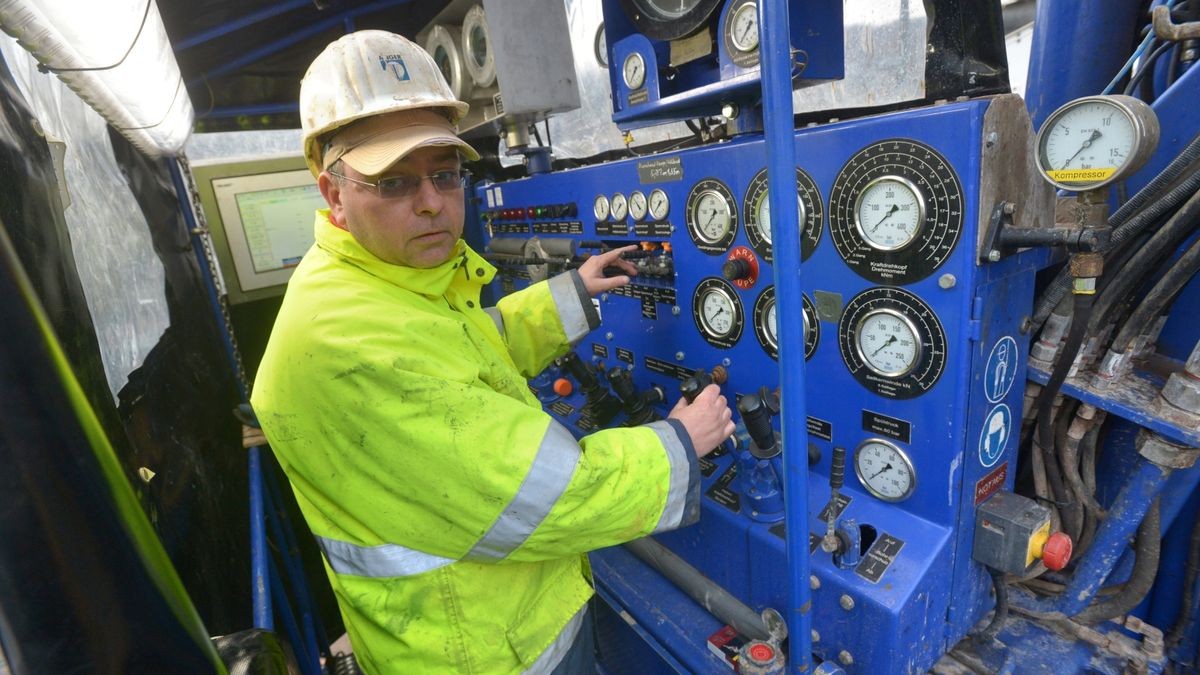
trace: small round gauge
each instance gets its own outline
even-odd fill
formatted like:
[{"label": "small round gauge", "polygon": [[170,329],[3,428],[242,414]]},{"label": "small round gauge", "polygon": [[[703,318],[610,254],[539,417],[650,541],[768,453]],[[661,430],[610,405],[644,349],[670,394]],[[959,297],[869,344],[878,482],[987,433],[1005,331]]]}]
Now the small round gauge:
[{"label": "small round gauge", "polygon": [[645,82],[646,70],[644,59],[640,53],[632,52],[625,58],[622,69],[622,74],[625,85],[631,90],[635,90],[641,88]]},{"label": "small round gauge", "polygon": [[883,176],[870,181],[858,195],[854,210],[855,226],[867,245],[881,251],[895,251],[909,246],[916,238],[924,221],[924,198],[919,189],[910,180],[897,176]]},{"label": "small round gauge", "polygon": [[742,305],[738,295],[733,287],[723,279],[716,277],[710,277],[700,281],[693,294],[693,318],[702,337],[709,343],[716,347],[725,349],[733,347],[740,338],[744,323],[744,317]]},{"label": "small round gauge", "polygon": [[609,65],[608,60],[608,50],[607,46],[605,24],[602,22],[599,26],[593,40],[594,55],[598,64],[603,68],[607,69]]},{"label": "small round gauge", "polygon": [[593,206],[593,212],[597,221],[603,221],[608,218],[610,211],[610,205],[607,196],[603,195],[596,195]]},{"label": "small round gauge", "polygon": [[[755,252],[768,263],[773,263],[773,253],[767,171],[764,167],[752,178],[746,190],[742,206],[747,238]],[[801,259],[807,261],[820,241],[824,216],[820,194],[812,178],[804,170],[796,169],[796,188],[798,204],[798,218],[801,225]]]},{"label": "small round gauge", "polygon": [[1146,103],[1131,96],[1087,96],[1068,103],[1050,115],[1038,131],[1036,163],[1046,179],[1057,188],[1074,191],[1097,189],[1125,177],[1142,166],[1156,148],[1159,137],[1159,125],[1155,113]]},{"label": "small round gauge", "polygon": [[634,191],[630,193],[628,200],[628,208],[630,216],[637,221],[643,220],[647,212],[647,199],[644,193],[640,191]]},{"label": "small round gauge", "polygon": [[654,40],[663,41],[674,40],[691,34],[708,22],[710,17],[721,4],[722,0],[620,0],[620,4],[626,15],[634,24],[639,32]]},{"label": "small round gauge", "polygon": [[916,473],[913,465],[906,453],[893,443],[880,439],[871,438],[859,445],[854,454],[855,471],[860,482],[872,495],[884,501],[899,502],[911,496],[916,486]]},{"label": "small round gauge", "polygon": [[747,2],[733,10],[730,21],[731,41],[735,49],[742,52],[749,52],[757,50],[759,45],[758,15],[756,2]]},{"label": "small round gauge", "polygon": [[858,294],[845,303],[838,326],[838,342],[843,361],[853,376],[865,387],[884,397],[906,399],[921,395],[935,385],[944,370],[947,358],[947,338],[940,321],[929,305],[910,292],[894,287],[875,287]]},{"label": "small round gauge", "polygon": [[653,189],[648,198],[648,212],[651,218],[656,221],[660,221],[665,220],[669,212],[669,198],[663,189]]},{"label": "small round gauge", "polygon": [[615,193],[610,200],[610,213],[614,221],[623,221],[627,215],[628,209],[628,204],[625,196],[621,193]]},{"label": "small round gauge", "polygon": [[[771,286],[764,290],[756,300],[753,311],[755,333],[760,345],[766,353],[774,359],[778,358],[778,339],[777,328],[775,287]],[[805,360],[812,358],[820,338],[820,327],[815,306],[805,294],[802,298],[803,308],[803,330],[805,346]]]},{"label": "small round gauge", "polygon": [[933,274],[953,253],[964,228],[965,211],[962,187],[950,162],[930,146],[906,139],[887,139],[868,145],[846,161],[836,177],[830,192],[828,214],[830,236],[839,256],[857,275],[878,284],[901,285],[921,280]]},{"label": "small round gauge", "polygon": [[873,310],[864,315],[857,326],[855,346],[866,367],[881,376],[893,378],[902,376],[912,371],[920,359],[921,339],[917,329],[908,318],[898,311],[886,308]]},{"label": "small round gauge", "polygon": [[688,231],[697,247],[703,252],[712,255],[723,254],[732,243],[736,233],[737,211],[733,195],[723,183],[714,179],[704,179],[694,185],[688,197],[686,208],[686,219]]}]

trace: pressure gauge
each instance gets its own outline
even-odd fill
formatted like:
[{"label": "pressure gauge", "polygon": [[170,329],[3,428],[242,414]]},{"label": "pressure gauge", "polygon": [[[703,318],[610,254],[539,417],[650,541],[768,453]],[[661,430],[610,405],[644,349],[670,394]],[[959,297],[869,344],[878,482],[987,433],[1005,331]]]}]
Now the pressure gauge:
[{"label": "pressure gauge", "polygon": [[623,221],[627,214],[627,204],[626,197],[621,193],[617,193],[612,196],[610,210],[613,221]]},{"label": "pressure gauge", "polygon": [[621,7],[640,33],[653,40],[664,41],[674,40],[694,33],[708,22],[724,0],[619,0]]},{"label": "pressure gauge", "polygon": [[644,193],[640,191],[634,191],[630,193],[628,200],[628,208],[630,216],[637,221],[643,220],[647,212],[647,200]]},{"label": "pressure gauge", "polygon": [[628,55],[625,59],[622,68],[622,73],[624,82],[628,89],[633,90],[641,88],[645,82],[646,70],[644,59],[640,53],[634,52]]},{"label": "pressure gauge", "polygon": [[861,320],[856,333],[856,348],[867,368],[879,375],[892,378],[901,377],[911,372],[920,359],[922,339],[913,323],[903,313],[890,309],[878,309],[866,314]]},{"label": "pressure gauge", "polygon": [[879,439],[868,439],[858,446],[854,455],[855,471],[860,482],[873,496],[888,502],[897,502],[908,498],[913,492],[916,486],[916,472],[910,459],[899,447],[890,442]]},{"label": "pressure gauge", "polygon": [[593,210],[594,215],[597,221],[603,221],[608,218],[610,210],[609,199],[604,195],[597,195],[594,201]]},{"label": "pressure gauge", "polygon": [[749,2],[738,7],[733,11],[730,23],[730,36],[733,47],[742,52],[749,52],[757,50],[759,45],[758,15],[756,2]]},{"label": "pressure gauge", "polygon": [[719,348],[726,349],[733,347],[740,338],[744,324],[743,308],[737,292],[726,280],[716,277],[710,277],[700,281],[693,294],[692,306],[694,322],[701,335],[708,343]]},{"label": "pressure gauge", "polygon": [[710,255],[723,254],[732,244],[736,232],[737,210],[733,196],[728,187],[718,180],[710,178],[702,180],[695,184],[689,194],[686,207],[686,222],[689,234],[698,248],[703,252]]},{"label": "pressure gauge", "polygon": [[924,219],[924,198],[915,184],[900,176],[883,176],[872,181],[863,188],[855,205],[854,215],[856,228],[869,247],[882,251],[893,251],[905,248],[916,239]]},{"label": "pressure gauge", "polygon": [[660,221],[665,220],[669,212],[669,198],[663,189],[654,189],[650,194],[648,200],[648,212],[651,218],[656,221]]},{"label": "pressure gauge", "polygon": [[1087,96],[1068,103],[1052,113],[1039,130],[1037,141],[1037,164],[1047,181],[1059,188],[1074,191],[1097,189],[1127,176],[1142,166],[1156,148],[1159,137],[1159,125],[1156,115],[1146,103],[1132,96]]},{"label": "pressure gauge", "polygon": [[697,225],[697,231],[701,239],[709,243],[714,243],[719,241],[727,235],[732,225],[732,214],[729,203],[717,192],[710,191],[701,194],[693,208],[694,221]]},{"label": "pressure gauge", "polygon": [[[761,347],[772,359],[777,359],[779,342],[778,336],[777,309],[775,286],[767,287],[756,301],[753,309],[754,325],[756,336]],[[814,355],[820,336],[820,326],[816,313],[816,308],[807,295],[802,295],[803,313],[802,311],[803,333],[806,360]]]}]

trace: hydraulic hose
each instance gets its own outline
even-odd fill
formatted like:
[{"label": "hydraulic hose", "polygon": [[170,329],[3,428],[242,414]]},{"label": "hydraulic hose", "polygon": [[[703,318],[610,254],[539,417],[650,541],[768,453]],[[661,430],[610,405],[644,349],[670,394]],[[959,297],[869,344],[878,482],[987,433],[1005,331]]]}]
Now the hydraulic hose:
[{"label": "hydraulic hose", "polygon": [[1094,624],[1127,614],[1140,604],[1153,585],[1157,574],[1161,552],[1160,499],[1156,497],[1152,505],[1139,526],[1136,538],[1134,566],[1129,579],[1115,596],[1100,603],[1091,605],[1073,617],[1075,621],[1085,624]]},{"label": "hydraulic hose", "polygon": [[1200,270],[1200,239],[1197,239],[1166,272],[1140,302],[1137,308],[1123,324],[1112,344],[1111,349],[1116,352],[1124,353],[1135,336],[1149,325],[1155,317],[1162,313],[1179,292]]},{"label": "hydraulic hose", "polygon": [[976,640],[983,645],[989,644],[999,633],[1009,614],[1008,589],[1004,579],[1005,575],[1002,571],[987,568],[992,579],[996,602],[993,618],[983,630],[976,635]]},{"label": "hydraulic hose", "polygon": [[1055,453],[1054,463],[1059,483],[1056,488],[1062,491],[1054,496],[1059,503],[1064,528],[1073,541],[1079,538],[1084,522],[1084,514],[1080,502],[1070,484],[1070,469],[1067,462],[1068,431],[1079,405],[1077,401],[1072,400],[1060,408],[1058,419],[1055,423],[1054,443]]},{"label": "hydraulic hose", "polygon": [[[1072,366],[1083,340],[1091,313],[1093,296],[1084,294],[1074,295],[1073,306],[1073,320],[1062,351],[1048,380],[1037,398],[1038,419],[1035,437],[1043,452],[1052,453],[1054,448],[1053,421],[1052,411],[1054,399],[1057,395]],[[1047,464],[1056,463],[1056,458],[1048,455]]]},{"label": "hydraulic hose", "polygon": [[645,563],[659,572],[712,614],[741,634],[755,640],[768,640],[771,636],[761,616],[697,570],[671,551],[649,537],[644,537],[624,544],[625,548]]},{"label": "hydraulic hose", "polygon": [[1183,594],[1177,618],[1166,638],[1165,643],[1168,649],[1174,647],[1183,637],[1186,627],[1192,620],[1194,594],[1197,579],[1200,575],[1200,518],[1197,519],[1191,533],[1187,559]]}]

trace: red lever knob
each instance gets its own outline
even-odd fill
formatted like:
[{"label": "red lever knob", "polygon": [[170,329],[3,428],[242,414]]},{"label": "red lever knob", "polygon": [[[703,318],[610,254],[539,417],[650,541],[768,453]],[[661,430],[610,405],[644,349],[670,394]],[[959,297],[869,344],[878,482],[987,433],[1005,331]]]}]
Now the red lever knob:
[{"label": "red lever knob", "polygon": [[1042,559],[1046,568],[1053,571],[1062,570],[1070,561],[1073,550],[1073,543],[1069,535],[1063,532],[1057,532],[1050,534],[1042,550]]},{"label": "red lever knob", "polygon": [[558,378],[553,384],[553,389],[555,393],[561,397],[569,396],[573,391],[573,384],[565,378]]}]

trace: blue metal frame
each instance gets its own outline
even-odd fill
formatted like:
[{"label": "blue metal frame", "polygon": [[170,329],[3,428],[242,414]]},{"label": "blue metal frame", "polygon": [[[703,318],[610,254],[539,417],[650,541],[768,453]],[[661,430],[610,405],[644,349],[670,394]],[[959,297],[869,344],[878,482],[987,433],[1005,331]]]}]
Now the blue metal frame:
[{"label": "blue metal frame", "polygon": [[190,48],[223,36],[273,17],[298,9],[312,6],[312,0],[277,0],[277,2],[258,11],[221,24],[213,28],[193,35],[173,44],[173,50],[177,54]]}]

